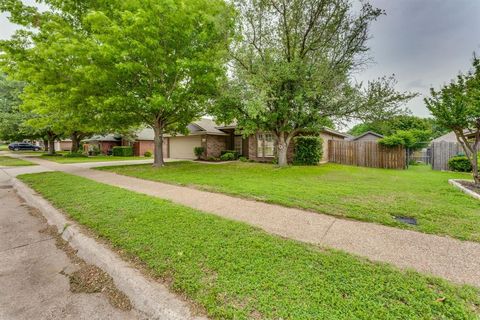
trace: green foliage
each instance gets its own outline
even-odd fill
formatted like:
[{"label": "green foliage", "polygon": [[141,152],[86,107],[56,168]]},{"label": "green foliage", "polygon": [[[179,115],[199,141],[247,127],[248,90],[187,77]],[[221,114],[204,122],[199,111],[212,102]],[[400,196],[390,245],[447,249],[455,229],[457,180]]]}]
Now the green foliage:
[{"label": "green foliage", "polygon": [[240,156],[239,152],[238,152],[234,150],[223,150],[222,152],[221,150],[221,155],[223,155],[227,153],[231,153],[235,156],[234,157],[235,160],[239,158]]},{"label": "green foliage", "polygon": [[88,156],[82,153],[78,152],[70,152],[72,153],[68,153],[62,156],[66,157],[64,158],[83,158],[88,157]]},{"label": "green foliage", "polygon": [[225,161],[231,161],[236,159],[235,154],[231,152],[227,152],[225,153],[220,156],[220,160]]},{"label": "green foliage", "polygon": [[248,162],[248,159],[246,157],[242,156],[241,156],[237,159],[240,160],[242,162]]},{"label": "green foliage", "polygon": [[[477,319],[475,306],[480,304],[479,290],[472,287],[456,285],[411,271],[401,271],[386,264],[375,263],[344,253],[298,242],[271,235],[249,225],[202,212],[161,199],[152,197],[65,173],[53,172],[19,177],[70,217],[129,256],[139,260],[155,278],[170,278],[169,286],[176,292],[184,296],[206,311],[209,319],[254,319],[386,319]],[[223,180],[241,186],[240,180],[227,179]],[[222,169],[217,166],[194,163],[198,166]],[[162,174],[164,170],[154,170],[149,166],[153,172]],[[341,200],[338,194],[332,198]]]},{"label": "green foliage", "polygon": [[433,118],[422,118],[410,115],[398,115],[390,118],[360,123],[349,130],[349,135],[358,136],[366,132],[371,131],[387,136],[393,135],[398,131],[408,131],[413,130],[430,131],[432,138],[436,138],[447,133],[449,130],[443,127]]},{"label": "green foliage", "polygon": [[197,158],[198,159],[199,159],[204,155],[205,149],[204,147],[195,147],[194,149],[194,153]]},{"label": "green foliage", "polygon": [[394,134],[383,138],[379,140],[379,144],[389,147],[402,146],[411,150],[415,150],[425,148],[428,144],[431,139],[431,132],[427,131],[417,130],[408,130],[410,131],[399,130]]},{"label": "green foliage", "polygon": [[130,146],[114,146],[112,149],[112,155],[115,156],[124,157],[128,157],[133,156],[133,148]]},{"label": "green foliage", "polygon": [[472,166],[470,160],[465,156],[457,156],[450,158],[448,162],[448,166],[452,171],[465,172],[471,172],[472,170]]},{"label": "green foliage", "polygon": [[307,165],[318,165],[322,158],[323,154],[323,141],[320,137],[316,136],[299,136],[294,138],[295,142],[294,164]]},{"label": "green foliage", "polygon": [[33,115],[21,111],[20,106],[22,103],[20,96],[23,90],[24,84],[21,82],[7,79],[6,75],[0,72],[0,140],[15,141],[22,141],[25,139],[30,139],[39,137],[41,135],[26,124],[26,121],[30,119]]},{"label": "green foliage", "polygon": [[152,152],[150,151],[145,151],[144,156],[145,157],[151,157],[152,156]]}]

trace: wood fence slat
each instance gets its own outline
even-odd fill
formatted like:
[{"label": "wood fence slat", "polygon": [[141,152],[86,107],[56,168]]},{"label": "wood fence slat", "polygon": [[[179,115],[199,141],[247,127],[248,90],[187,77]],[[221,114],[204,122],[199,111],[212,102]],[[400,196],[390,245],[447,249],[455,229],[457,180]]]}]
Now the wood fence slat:
[{"label": "wood fence slat", "polygon": [[331,140],[328,142],[329,150],[329,161],[335,163],[360,166],[380,168],[405,169],[406,167],[406,156],[405,149],[401,146],[394,148],[385,147],[374,141],[351,141]]}]

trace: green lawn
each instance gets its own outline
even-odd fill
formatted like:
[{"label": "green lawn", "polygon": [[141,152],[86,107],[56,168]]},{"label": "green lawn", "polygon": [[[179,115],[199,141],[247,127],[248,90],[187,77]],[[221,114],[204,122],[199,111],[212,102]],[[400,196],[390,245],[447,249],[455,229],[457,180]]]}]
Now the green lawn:
[{"label": "green lawn", "polygon": [[0,151],[8,151],[9,149],[8,150],[8,145],[4,144],[0,144]]},{"label": "green lawn", "polygon": [[43,158],[54,162],[67,164],[70,163],[74,163],[97,162],[105,162],[114,161],[137,160],[146,160],[150,158],[142,157],[132,157],[108,156],[100,155],[102,156],[80,157],[72,157],[72,158],[60,156],[43,156]]},{"label": "green lawn", "polygon": [[[109,167],[98,169],[111,171],[121,174],[152,180],[199,187],[203,189],[256,199],[262,201],[311,210],[326,214],[422,231],[428,233],[447,235],[461,239],[480,241],[480,202],[464,194],[448,184],[448,178],[470,178],[468,174],[433,171],[425,166],[413,166],[408,170],[390,170],[328,164],[315,167],[295,166],[281,169],[270,164],[244,163],[238,162],[219,165],[210,165],[191,162],[168,163],[165,168],[157,169],[147,165]],[[413,217],[418,220],[418,225],[414,227],[397,222],[392,216],[402,216]]]},{"label": "green lawn", "polygon": [[424,276],[412,271],[400,271],[387,265],[369,262],[341,252],[323,249],[270,235],[245,224],[228,220],[156,198],[99,183],[80,177],[56,172],[24,175],[20,178],[78,222],[88,227],[129,257],[142,262],[154,275],[164,279],[171,289],[185,296],[215,319],[477,319],[480,314],[480,292],[472,287],[452,285],[440,279]]},{"label": "green lawn", "polygon": [[26,166],[35,165],[34,163],[24,160],[11,157],[7,156],[0,156],[0,167],[3,166]]}]

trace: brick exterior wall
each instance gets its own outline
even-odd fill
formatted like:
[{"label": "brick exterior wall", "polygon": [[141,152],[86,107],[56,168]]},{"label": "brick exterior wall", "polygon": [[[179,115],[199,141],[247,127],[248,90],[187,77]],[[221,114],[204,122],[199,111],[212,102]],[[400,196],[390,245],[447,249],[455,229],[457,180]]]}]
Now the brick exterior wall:
[{"label": "brick exterior wall", "polygon": [[114,146],[118,146],[122,143],[119,142],[111,141],[100,141],[99,144],[100,153],[107,155],[109,151],[111,151]]},{"label": "brick exterior wall", "polygon": [[212,157],[220,157],[222,151],[227,149],[227,142],[228,136],[205,135],[201,137],[202,141],[202,147],[204,147],[206,151],[205,154],[205,158]]},{"label": "brick exterior wall", "polygon": [[70,141],[60,141],[59,146],[59,150],[57,151],[71,151],[72,146],[72,142]]},{"label": "brick exterior wall", "polygon": [[[154,148],[154,141],[150,140],[138,140],[133,143],[134,153],[135,156],[142,156],[144,155],[146,151],[150,151],[153,156]],[[168,158],[169,157],[168,148],[169,138],[167,137],[168,138],[164,138],[163,145],[163,152],[164,158]]]}]

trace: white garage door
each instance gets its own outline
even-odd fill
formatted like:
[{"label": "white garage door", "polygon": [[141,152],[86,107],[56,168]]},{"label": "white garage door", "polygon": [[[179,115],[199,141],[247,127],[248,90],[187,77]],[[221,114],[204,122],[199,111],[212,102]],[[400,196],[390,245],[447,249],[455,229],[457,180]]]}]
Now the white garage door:
[{"label": "white garage door", "polygon": [[201,146],[201,136],[182,136],[180,137],[170,137],[170,145],[169,143],[170,152],[169,154],[170,158],[183,159],[195,159],[196,157],[194,153],[194,148]]}]

